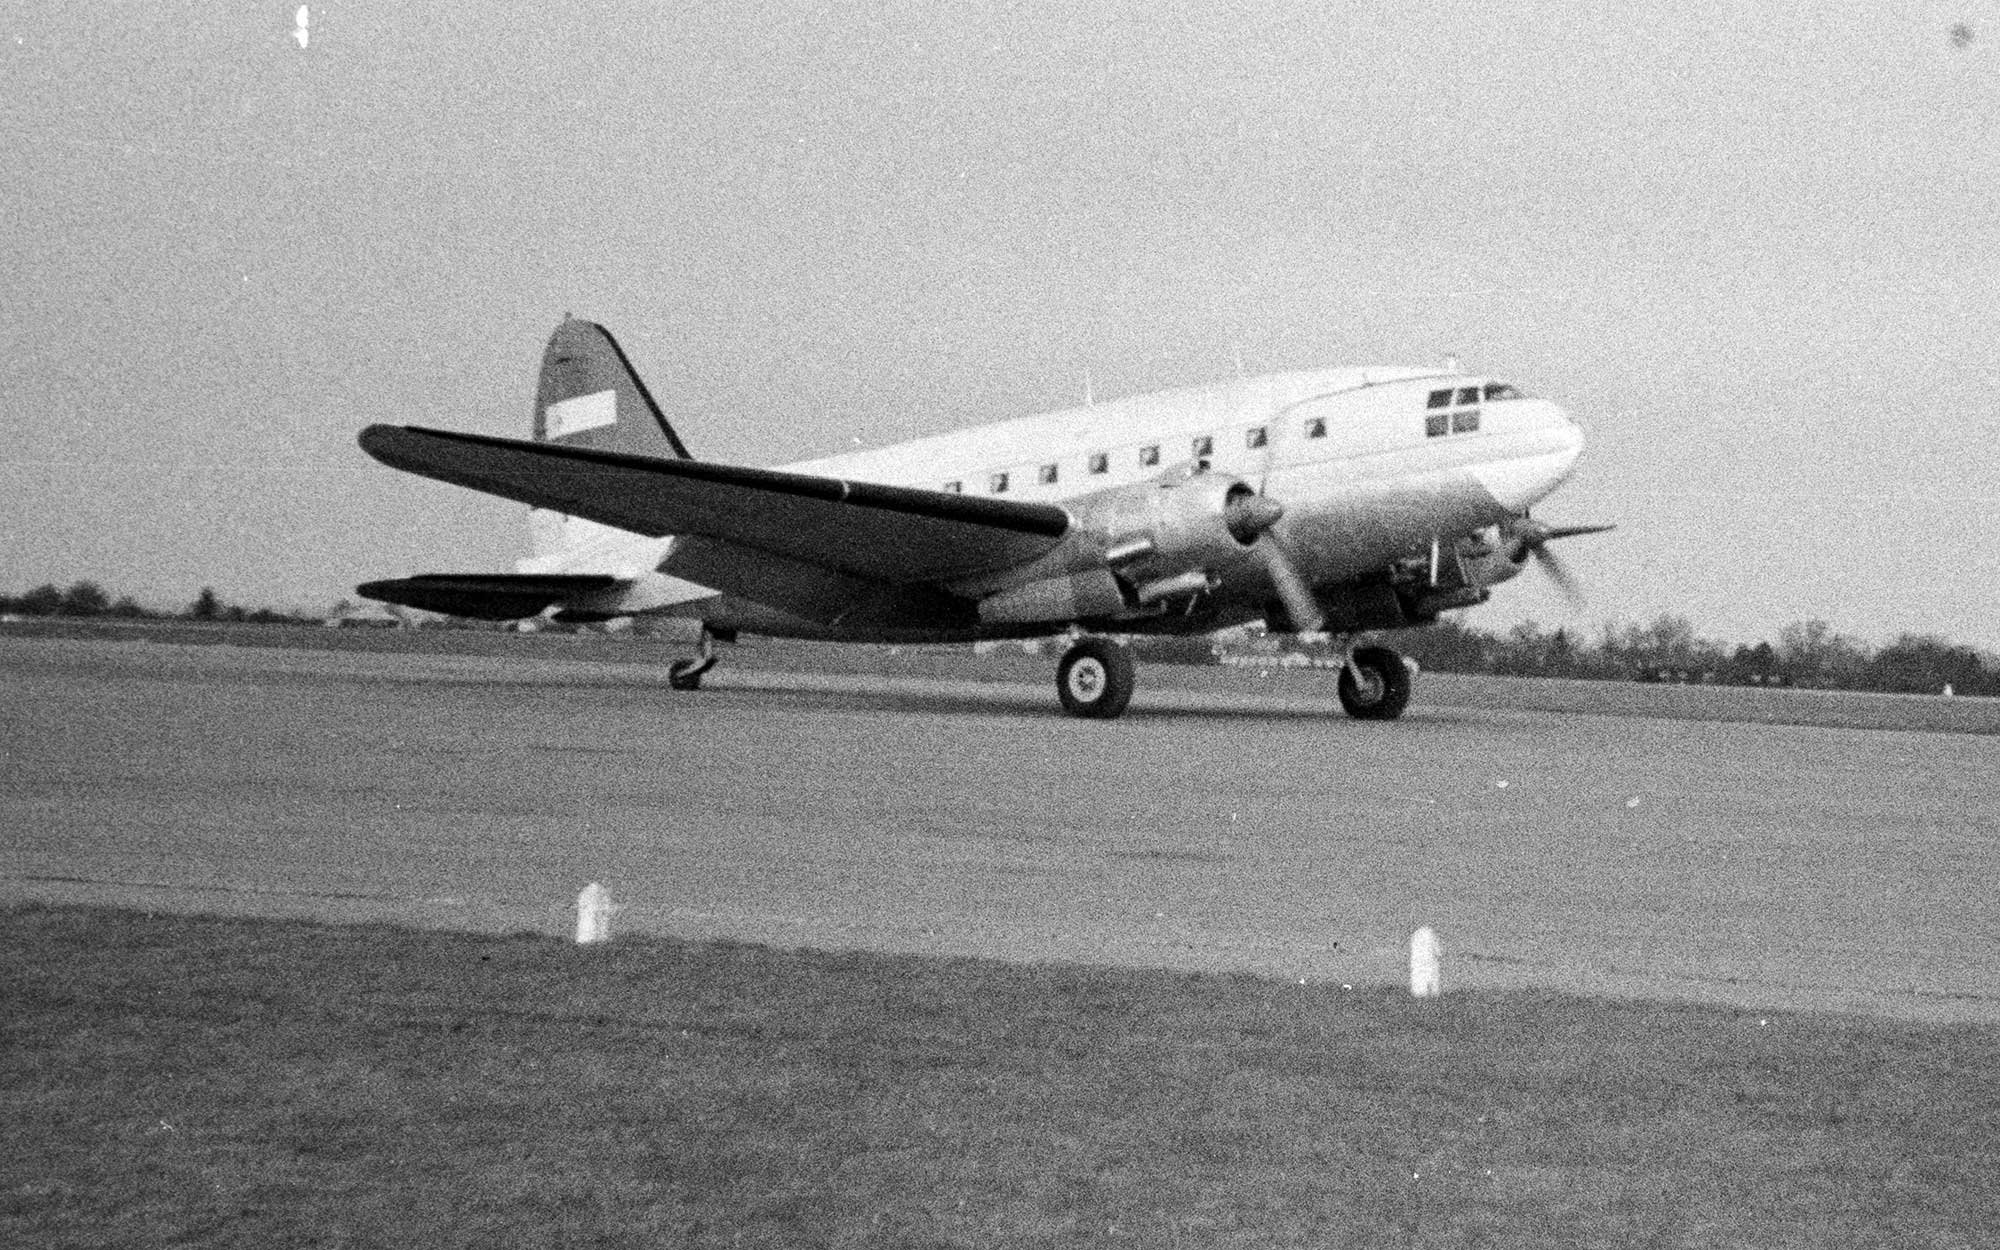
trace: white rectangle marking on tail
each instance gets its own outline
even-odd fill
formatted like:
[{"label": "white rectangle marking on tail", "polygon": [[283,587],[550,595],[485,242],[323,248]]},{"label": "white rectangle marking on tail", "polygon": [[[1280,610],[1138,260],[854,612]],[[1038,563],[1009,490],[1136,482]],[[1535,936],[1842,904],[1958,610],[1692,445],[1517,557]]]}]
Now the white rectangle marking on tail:
[{"label": "white rectangle marking on tail", "polygon": [[547,439],[555,439],[593,428],[615,424],[617,419],[616,390],[607,390],[563,400],[549,405],[545,413],[545,429]]}]

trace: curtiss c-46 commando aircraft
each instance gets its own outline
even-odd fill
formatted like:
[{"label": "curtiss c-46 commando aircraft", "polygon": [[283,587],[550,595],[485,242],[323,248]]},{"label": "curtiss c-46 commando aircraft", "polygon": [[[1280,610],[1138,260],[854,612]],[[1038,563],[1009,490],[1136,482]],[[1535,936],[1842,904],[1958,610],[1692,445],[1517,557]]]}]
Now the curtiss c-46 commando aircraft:
[{"label": "curtiss c-46 commando aircraft", "polygon": [[379,424],[360,434],[360,446],[388,466],[529,504],[534,553],[510,574],[427,574],[359,586],[372,599],[471,618],[599,621],[639,614],[683,619],[699,654],[671,666],[671,684],[693,690],[716,660],[713,643],[742,633],[883,643],[935,643],[1073,635],[1056,673],[1061,705],[1077,717],[1118,717],[1135,685],[1131,653],[1116,636],[1200,634],[1259,620],[1275,631],[1338,637],[1343,657],[1339,698],[1354,718],[1392,719],[1410,698],[1410,670],[1390,648],[1355,644],[1358,635],[1431,622],[1444,610],[1478,604],[1533,557],[1572,595],[1572,582],[1545,547],[1552,540],[1609,526],[1548,527],[1527,511],[1568,477],[1582,447],[1582,432],[1563,410],[1500,381],[1434,369],[1385,367],[1278,373],[1031,416],[768,470],[694,460],[608,331],[593,323],[566,318],[545,349],[530,441]]}]

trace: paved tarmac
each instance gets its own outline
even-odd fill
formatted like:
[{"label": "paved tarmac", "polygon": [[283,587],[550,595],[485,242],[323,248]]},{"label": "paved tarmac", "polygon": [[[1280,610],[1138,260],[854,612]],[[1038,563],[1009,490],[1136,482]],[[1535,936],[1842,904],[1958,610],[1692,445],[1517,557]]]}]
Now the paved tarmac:
[{"label": "paved tarmac", "polygon": [[799,672],[766,663],[719,670],[701,693],[672,693],[656,667],[580,660],[0,636],[0,898],[561,933],[583,884],[601,880],[621,907],[613,928],[801,945],[1213,969],[1361,984],[1401,980],[1409,931],[1428,923],[1444,937],[1446,987],[1515,986],[1999,1023],[2000,739],[1990,736],[1507,709],[1505,686],[1422,681],[1410,713],[1391,726],[1349,722],[1317,683],[1221,676],[1188,690],[1142,686],[1128,717],[1108,724],[1065,719],[1042,684]]}]

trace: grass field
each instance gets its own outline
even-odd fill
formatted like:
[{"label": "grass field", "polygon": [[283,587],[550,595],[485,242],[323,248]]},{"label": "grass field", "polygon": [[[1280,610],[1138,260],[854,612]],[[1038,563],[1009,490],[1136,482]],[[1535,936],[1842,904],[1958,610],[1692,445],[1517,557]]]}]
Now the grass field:
[{"label": "grass field", "polygon": [[0,1242],[7,1245],[1008,1246],[1120,1243],[1154,1246],[1983,1246],[2000,1234],[2000,1030],[1492,992],[1418,1003],[1399,994],[1229,976],[805,952],[644,938],[579,949],[552,940],[31,906],[1,911]]}]

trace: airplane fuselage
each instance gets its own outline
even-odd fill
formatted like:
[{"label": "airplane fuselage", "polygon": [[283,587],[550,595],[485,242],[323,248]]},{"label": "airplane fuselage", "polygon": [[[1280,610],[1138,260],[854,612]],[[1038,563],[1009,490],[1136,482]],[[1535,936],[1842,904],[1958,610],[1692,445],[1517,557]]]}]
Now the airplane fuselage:
[{"label": "airplane fuselage", "polygon": [[[1439,559],[1455,560],[1479,531],[1518,516],[1566,480],[1582,448],[1582,432],[1560,407],[1490,379],[1425,369],[1378,367],[1281,373],[1099,403],[780,466],[788,472],[1058,505],[1108,546],[1148,526],[1147,510],[1172,502],[1168,492],[1237,481],[1284,504],[1271,531],[1314,587],[1358,583],[1400,563],[1429,561],[1434,583]],[[997,617],[935,625],[872,619],[835,622],[809,620],[657,572],[672,554],[676,539],[642,537],[585,521],[540,514],[536,523],[567,530],[558,550],[520,563],[523,573],[608,573],[628,584],[586,610],[698,616],[719,628],[810,637],[922,641],[1047,634],[1047,624]],[[1164,595],[1156,610],[1105,621],[1104,627],[1127,633],[1199,633],[1267,616],[1272,595],[1246,550],[1222,552],[1204,567],[1205,583],[1184,596]],[[1512,576],[1505,562],[1490,561],[1482,585]],[[970,577],[955,589],[976,598],[991,588]]]}]

